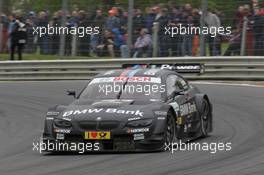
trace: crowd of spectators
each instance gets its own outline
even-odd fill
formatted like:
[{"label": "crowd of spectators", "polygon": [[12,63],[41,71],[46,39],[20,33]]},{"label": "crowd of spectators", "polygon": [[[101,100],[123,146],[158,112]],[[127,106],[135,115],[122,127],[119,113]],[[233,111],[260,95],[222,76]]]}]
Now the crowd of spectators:
[{"label": "crowd of spectators", "polygon": [[[173,27],[181,25],[184,26],[200,26],[201,20],[201,10],[193,8],[191,4],[187,4],[179,6],[159,4],[151,7],[146,8],[144,12],[138,8],[134,8],[133,21],[133,27],[132,48],[128,48],[127,41],[128,40],[127,27],[128,14],[126,10],[118,7],[113,7],[106,11],[102,9],[98,9],[93,13],[89,13],[83,10],[78,10],[67,13],[66,26],[70,27],[75,26],[85,26],[100,27],[100,35],[86,35],[77,39],[77,55],[100,57],[104,56],[117,57],[129,57],[129,49],[132,57],[152,57],[153,49],[153,44],[152,29],[155,22],[159,22],[158,39],[157,37],[158,47],[158,57],[177,56],[197,56],[199,53],[199,35],[188,34],[171,37],[165,34],[164,28],[167,26]],[[252,6],[247,5],[239,6],[237,13],[233,21],[232,28],[232,36],[223,36],[217,35],[216,37],[206,36],[206,41],[209,47],[207,55],[213,56],[224,55],[239,55],[242,33],[243,23],[246,16],[249,21],[248,24],[246,41],[247,45],[247,55],[264,55],[264,13],[254,1]],[[25,45],[24,52],[29,53],[35,53],[55,55],[59,53],[60,35],[47,35],[40,37],[33,34],[33,27],[47,27],[48,23],[51,26],[60,26],[63,14],[60,10],[52,14],[48,11],[43,11],[37,12],[31,11],[27,14],[23,14],[18,11],[8,15],[1,15],[1,23],[3,23],[1,52],[8,52],[10,47],[9,40],[9,36],[12,30],[12,26],[17,18],[21,19],[27,26],[27,44]],[[226,18],[225,14],[216,10],[210,10],[205,15],[204,22],[207,27],[218,27],[223,26]],[[72,50],[73,36],[66,34],[65,55],[70,55]],[[229,42],[228,47],[226,51],[222,48],[223,42]]]}]

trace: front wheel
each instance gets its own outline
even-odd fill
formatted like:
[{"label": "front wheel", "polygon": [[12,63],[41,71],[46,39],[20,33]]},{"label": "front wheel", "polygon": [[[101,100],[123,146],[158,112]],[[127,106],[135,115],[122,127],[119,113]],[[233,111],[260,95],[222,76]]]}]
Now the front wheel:
[{"label": "front wheel", "polygon": [[176,137],[176,123],[174,115],[169,112],[167,118],[165,131],[164,138],[164,143],[165,145],[169,145],[174,142],[175,142],[177,138]]},{"label": "front wheel", "polygon": [[203,105],[202,106],[200,118],[201,128],[201,133],[202,135],[200,136],[204,137],[207,137],[208,136],[208,132],[210,125],[209,127],[210,123],[210,107],[208,101],[204,99],[203,101]]}]

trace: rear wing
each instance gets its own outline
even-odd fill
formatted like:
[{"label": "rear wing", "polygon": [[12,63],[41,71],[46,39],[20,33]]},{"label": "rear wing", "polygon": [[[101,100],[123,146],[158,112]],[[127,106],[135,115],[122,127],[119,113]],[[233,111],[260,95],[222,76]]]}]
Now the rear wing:
[{"label": "rear wing", "polygon": [[123,63],[122,68],[129,69],[148,68],[153,69],[167,69],[175,71],[179,73],[203,73],[204,71],[204,65],[200,63],[179,63],[175,64],[124,64]]}]

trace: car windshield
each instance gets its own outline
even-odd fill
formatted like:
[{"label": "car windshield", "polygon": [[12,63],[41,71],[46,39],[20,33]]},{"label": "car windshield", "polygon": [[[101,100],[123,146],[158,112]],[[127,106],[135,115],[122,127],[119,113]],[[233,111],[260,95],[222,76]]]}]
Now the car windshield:
[{"label": "car windshield", "polygon": [[133,99],[154,100],[160,100],[161,98],[161,93],[166,91],[165,90],[165,85],[161,84],[161,79],[158,77],[129,77],[131,78],[125,77],[103,77],[99,78],[94,78],[88,85],[84,90],[80,96],[80,98],[85,99],[95,100],[98,99]]}]

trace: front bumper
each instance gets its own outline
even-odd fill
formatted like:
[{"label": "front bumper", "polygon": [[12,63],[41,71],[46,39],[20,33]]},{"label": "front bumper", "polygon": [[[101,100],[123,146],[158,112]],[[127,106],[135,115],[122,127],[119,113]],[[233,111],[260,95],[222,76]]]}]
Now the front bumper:
[{"label": "front bumper", "polygon": [[[95,128],[94,123],[85,121],[85,125],[81,125],[79,121],[72,121],[72,127],[68,130],[63,128],[59,128],[54,125],[53,121],[46,121],[44,131],[42,138],[44,144],[53,143],[75,143],[79,143],[90,144],[94,149],[86,151],[89,151],[138,151],[156,151],[161,150],[164,146],[164,133],[166,122],[165,120],[154,120],[152,124],[148,126],[135,128],[130,128],[126,126],[126,122],[120,122],[116,124],[112,121],[104,121],[101,123],[105,122],[104,125],[98,125],[102,128]],[[89,139],[85,138],[85,132],[96,132],[98,131],[109,131],[111,134],[111,138],[104,140],[98,139]],[[50,152],[56,152],[62,150],[57,150],[53,151],[47,150]],[[67,149],[62,151],[68,151]]]},{"label": "front bumper", "polygon": [[[46,149],[43,151],[50,152],[57,152],[66,151],[81,152],[77,149],[69,149],[70,145],[77,145],[81,143],[88,147],[85,151],[86,152],[110,151],[158,151],[162,149],[164,145],[163,133],[156,134],[144,133],[134,133],[140,135],[140,136],[144,135],[144,139],[139,140],[135,139],[134,134],[115,134],[111,136],[111,139],[107,140],[85,140],[83,134],[64,134],[64,139],[57,139],[56,136],[58,134],[63,134],[61,133],[55,133],[52,135],[43,134],[42,141]],[[62,148],[58,146],[60,144],[68,144],[68,149]],[[76,147],[78,148],[78,146],[73,146],[73,148]],[[52,149],[47,149],[50,147]],[[57,148],[53,150],[52,148]],[[83,152],[83,150],[80,151]]]}]

